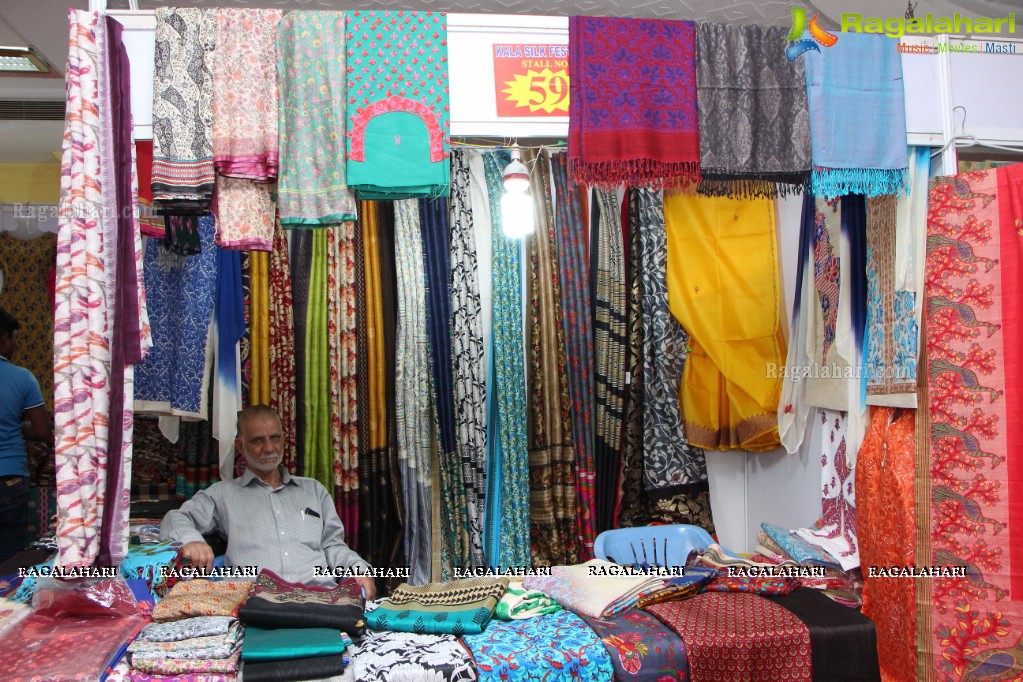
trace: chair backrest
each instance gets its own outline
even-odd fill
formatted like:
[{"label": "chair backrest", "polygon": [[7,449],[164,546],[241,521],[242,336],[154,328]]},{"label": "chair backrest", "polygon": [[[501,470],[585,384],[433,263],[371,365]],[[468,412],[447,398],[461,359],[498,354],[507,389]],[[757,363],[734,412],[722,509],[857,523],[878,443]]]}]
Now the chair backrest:
[{"label": "chair backrest", "polygon": [[595,557],[624,565],[675,566],[684,566],[690,552],[695,549],[703,550],[713,544],[714,540],[707,531],[697,525],[677,524],[616,529],[605,531],[598,535],[594,543]]}]

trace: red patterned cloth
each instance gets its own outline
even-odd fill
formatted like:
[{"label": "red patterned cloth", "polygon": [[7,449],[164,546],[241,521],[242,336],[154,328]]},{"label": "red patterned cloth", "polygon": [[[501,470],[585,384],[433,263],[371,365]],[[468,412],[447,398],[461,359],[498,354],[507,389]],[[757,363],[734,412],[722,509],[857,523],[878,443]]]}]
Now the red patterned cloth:
[{"label": "red patterned cloth", "polygon": [[811,680],[811,646],[809,630],[800,619],[782,607],[755,594],[726,592],[710,592],[685,600],[652,605],[646,609],[679,634],[685,644],[692,682],[733,682],[738,679],[750,682],[790,682]]},{"label": "red patterned cloth", "polygon": [[926,273],[927,388],[930,448],[917,446],[917,471],[930,471],[930,477],[917,478],[918,524],[927,533],[917,547],[916,564],[962,567],[966,577],[938,577],[918,583],[919,646],[921,651],[920,679],[953,680],[1009,680],[1023,677],[1023,503],[1023,465],[1017,455],[1023,442],[1023,368],[1019,355],[1023,310],[1023,285],[1020,268],[1023,234],[1023,164],[933,179],[929,196]]},{"label": "red patterned cloth", "polygon": [[295,335],[288,241],[278,220],[275,226],[273,249],[270,254],[269,281],[269,361],[270,365],[269,388],[269,405],[279,414],[284,438],[282,464],[293,474],[297,473],[296,455],[297,451]]},{"label": "red patterned cloth", "polygon": [[569,18],[569,37],[571,73],[569,139],[569,158],[574,177],[580,183],[610,187],[621,185],[631,186],[679,187],[699,180],[700,147],[696,79],[696,35],[694,22],[682,21],[574,16]]},{"label": "red patterned cloth", "polygon": [[869,429],[858,453],[856,465],[857,537],[863,574],[862,613],[874,620],[877,629],[878,655],[883,680],[896,682],[917,680],[915,580],[870,576],[870,566],[910,566],[915,564],[916,519],[914,506],[915,410],[898,411],[888,407],[872,407]]}]

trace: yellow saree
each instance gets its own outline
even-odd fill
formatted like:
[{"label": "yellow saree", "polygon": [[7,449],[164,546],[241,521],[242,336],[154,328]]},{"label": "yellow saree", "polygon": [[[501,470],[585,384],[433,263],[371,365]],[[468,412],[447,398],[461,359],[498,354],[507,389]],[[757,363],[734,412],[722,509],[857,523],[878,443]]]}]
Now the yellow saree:
[{"label": "yellow saree", "polygon": [[779,275],[773,201],[769,199],[740,200],[727,198],[677,194],[665,196],[664,205],[667,236],[667,283],[670,310],[690,335],[690,348],[679,393],[686,436],[692,445],[711,450],[743,449],[757,452],[779,447],[777,412],[786,353],[781,321],[781,283]]}]

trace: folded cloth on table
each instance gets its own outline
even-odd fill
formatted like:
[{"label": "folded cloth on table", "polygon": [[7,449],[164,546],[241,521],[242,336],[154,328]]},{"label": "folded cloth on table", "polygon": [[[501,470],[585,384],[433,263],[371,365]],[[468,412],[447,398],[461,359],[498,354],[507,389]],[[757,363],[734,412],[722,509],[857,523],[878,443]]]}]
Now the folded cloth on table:
[{"label": "folded cloth on table", "polygon": [[221,658],[226,656],[197,656],[189,654],[196,651],[227,650],[231,653],[238,647],[242,640],[242,631],[240,624],[229,632],[224,634],[196,637],[173,641],[146,641],[138,638],[127,647],[129,652],[156,656],[163,655],[170,658]]},{"label": "folded cloth on table", "polygon": [[614,679],[641,682],[686,682],[690,679],[684,642],[678,635],[652,615],[640,609],[634,609],[609,619],[583,618],[592,630],[601,638],[615,671]]},{"label": "folded cloth on table", "polygon": [[352,636],[361,635],[365,628],[364,603],[359,583],[352,578],[344,579],[333,588],[305,585],[287,581],[271,571],[264,569],[252,585],[251,595],[239,611],[239,618],[244,624],[265,627],[323,627],[341,630]]},{"label": "folded cloth on table", "polygon": [[638,599],[663,588],[665,582],[663,578],[631,570],[626,567],[598,559],[594,559],[579,565],[552,567],[550,575],[527,577],[523,584],[524,589],[542,591],[555,599],[564,607],[580,614],[596,618],[612,616],[634,605]]},{"label": "folded cloth on table", "polygon": [[358,644],[354,644],[351,650],[352,662],[351,666],[354,682],[377,682],[381,680],[396,679],[398,675],[406,682],[473,682],[478,679],[477,670],[467,649],[452,635],[422,634],[368,630]]},{"label": "folded cloth on table", "polygon": [[499,600],[505,592],[509,583],[509,578],[472,578],[439,583],[431,583],[416,587],[403,584],[393,591],[389,600],[365,616],[369,626],[376,629],[407,632],[463,635],[482,632],[490,621]]},{"label": "folded cloth on table", "polygon": [[797,535],[778,526],[762,522],[761,527],[774,544],[781,548],[784,554],[788,555],[797,563],[801,565],[813,565],[840,568],[840,564],[818,547],[812,545]]},{"label": "folded cloth on table", "polygon": [[156,606],[153,611],[153,620],[157,622],[166,622],[201,616],[235,616],[241,603],[245,600],[252,585],[251,581],[212,581],[204,579],[191,580],[178,582]]},{"label": "folded cloth on table", "polygon": [[339,675],[344,672],[346,665],[344,658],[339,655],[331,655],[254,663],[250,662],[245,663],[242,670],[242,679],[246,682],[285,682],[305,680],[319,680],[323,678]]},{"label": "folded cloth on table", "polygon": [[128,682],[237,682],[238,678],[237,674],[229,673],[196,673],[180,675],[156,675],[138,671],[130,670],[124,679]]},{"label": "folded cloth on table", "polygon": [[241,652],[237,651],[227,658],[213,659],[175,659],[133,654],[131,660],[132,670],[158,675],[172,675],[218,673],[236,673],[238,670]]},{"label": "folded cloth on table", "polygon": [[242,661],[269,661],[308,658],[323,656],[341,656],[351,643],[350,636],[336,629],[326,628],[279,628],[273,629],[250,626],[246,628],[242,654]]},{"label": "folded cloth on table", "polygon": [[758,568],[768,570],[781,565],[796,566],[795,562],[789,561],[780,564],[756,562],[748,558],[737,557],[726,553],[720,545],[713,544],[695,559],[698,564],[725,572],[730,568]]},{"label": "folded cloth on table", "polygon": [[222,635],[228,635],[239,630],[240,625],[236,617],[226,616],[205,616],[164,623],[156,622],[148,624],[137,637],[135,641],[148,642],[174,642],[202,637]]},{"label": "folded cloth on table", "polygon": [[860,559],[858,549],[841,536],[830,538],[825,536],[826,531],[819,531],[815,529],[801,528],[795,531],[797,535],[811,544],[818,547],[836,560],[844,572],[860,567]]},{"label": "folded cloth on table", "polygon": [[798,578],[792,577],[768,577],[764,576],[752,577],[745,577],[721,575],[703,586],[703,592],[746,592],[766,596],[782,596],[790,594],[799,586]]},{"label": "folded cloth on table", "polygon": [[487,682],[525,682],[534,680],[588,682],[600,682],[613,679],[614,669],[602,641],[580,616],[565,610],[529,619],[493,622],[483,633],[464,636],[463,641],[475,660],[480,680]]},{"label": "folded cloth on table", "polygon": [[541,591],[524,589],[521,581],[510,582],[507,590],[498,603],[495,609],[494,618],[502,620],[512,620],[529,618],[563,610],[562,606]]},{"label": "folded cloth on table", "polygon": [[695,566],[685,568],[685,574],[681,576],[666,578],[664,587],[640,598],[636,603],[636,608],[643,608],[653,604],[690,598],[701,592],[704,585],[718,576],[718,570],[711,568]]}]

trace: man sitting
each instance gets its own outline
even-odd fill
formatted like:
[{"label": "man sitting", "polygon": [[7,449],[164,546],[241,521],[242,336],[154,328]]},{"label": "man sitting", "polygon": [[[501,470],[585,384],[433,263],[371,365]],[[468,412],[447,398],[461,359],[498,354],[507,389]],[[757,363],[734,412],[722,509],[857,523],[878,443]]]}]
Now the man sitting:
[{"label": "man sitting", "polygon": [[[259,404],[239,412],[235,448],[244,458],[248,469],[238,480],[218,482],[198,493],[176,510],[168,512],[161,525],[161,540],[183,542],[181,553],[195,568],[213,569],[214,552],[201,536],[217,531],[227,539],[225,566],[256,566],[270,570],[289,581],[312,585],[332,586],[336,581],[329,572],[338,569],[369,571],[370,565],[345,544],[343,527],[331,497],[321,483],[311,478],[293,476],[281,466],[283,438],[280,420],[275,410]],[[377,595],[372,576],[356,576],[368,600]]]}]

